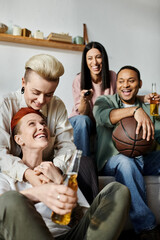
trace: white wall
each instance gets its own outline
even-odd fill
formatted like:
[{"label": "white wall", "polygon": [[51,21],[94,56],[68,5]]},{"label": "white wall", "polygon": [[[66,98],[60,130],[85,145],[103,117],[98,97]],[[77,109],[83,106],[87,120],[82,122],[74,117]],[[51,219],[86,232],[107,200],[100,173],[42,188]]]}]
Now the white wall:
[{"label": "white wall", "polygon": [[[9,26],[18,25],[23,28],[29,28],[33,33],[37,30],[43,31],[45,36],[52,32],[62,32],[69,33],[74,37],[78,35],[83,36],[83,23],[87,23],[88,36],[90,41],[99,41],[104,45],[109,55],[110,69],[117,72],[122,65],[130,64],[135,66],[140,70],[143,82],[143,91],[140,93],[151,91],[151,83],[156,81],[159,94],[160,92],[159,74],[160,52],[160,0],[102,0],[98,1],[92,0],[27,0],[0,0],[0,22],[4,23]],[[60,60],[64,65],[65,69],[65,73],[61,79],[59,87],[56,91],[56,95],[60,96],[65,103],[70,114],[73,103],[71,85],[76,73],[80,72],[81,56],[82,52],[71,51],[17,44],[0,42],[0,95],[15,90],[21,86],[21,79],[23,75],[25,62],[33,55],[41,53],[47,53],[52,54]]]}]

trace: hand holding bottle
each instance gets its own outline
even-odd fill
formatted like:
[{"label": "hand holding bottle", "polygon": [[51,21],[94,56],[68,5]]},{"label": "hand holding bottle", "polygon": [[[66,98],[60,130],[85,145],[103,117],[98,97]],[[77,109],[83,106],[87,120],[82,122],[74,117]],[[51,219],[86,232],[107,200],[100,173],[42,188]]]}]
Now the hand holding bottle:
[{"label": "hand holding bottle", "polygon": [[159,100],[158,95],[156,91],[156,83],[152,83],[152,96],[150,100],[150,115],[153,116],[158,116],[159,114]]},{"label": "hand holding bottle", "polygon": [[[66,185],[70,188],[75,191],[77,191],[78,187],[77,177],[80,163],[81,155],[82,155],[82,151],[78,150],[77,149],[71,161],[65,176],[64,183]],[[53,222],[57,223],[58,224],[64,225],[68,225],[71,219],[71,212],[68,213],[64,215],[60,215],[53,212],[52,213],[51,218]],[[58,194],[57,199],[61,197]]]}]

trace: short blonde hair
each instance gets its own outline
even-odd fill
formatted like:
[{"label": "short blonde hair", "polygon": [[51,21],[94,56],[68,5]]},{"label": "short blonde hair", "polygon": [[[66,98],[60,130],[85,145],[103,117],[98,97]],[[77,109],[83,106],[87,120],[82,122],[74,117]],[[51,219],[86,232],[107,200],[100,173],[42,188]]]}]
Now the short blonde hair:
[{"label": "short blonde hair", "polygon": [[25,67],[26,71],[25,72],[25,77],[24,77],[26,81],[28,80],[27,77],[27,72],[31,72],[29,71],[32,70],[36,72],[38,74],[45,79],[49,81],[57,81],[61,75],[62,76],[64,73],[64,68],[61,62],[59,62],[56,58],[51,55],[45,54],[40,54],[32,57],[26,62]]}]

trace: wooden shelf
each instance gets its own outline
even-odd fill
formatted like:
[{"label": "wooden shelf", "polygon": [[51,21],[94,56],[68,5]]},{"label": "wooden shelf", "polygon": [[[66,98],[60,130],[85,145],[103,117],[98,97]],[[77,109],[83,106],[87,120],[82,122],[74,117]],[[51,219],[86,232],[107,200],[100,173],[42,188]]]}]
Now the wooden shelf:
[{"label": "wooden shelf", "polygon": [[55,48],[68,50],[75,51],[83,51],[85,45],[84,45],[69,43],[54,41],[47,40],[43,39],[39,39],[27,37],[17,36],[7,34],[3,33],[0,33],[0,41],[5,42],[9,42],[21,44],[31,45],[44,47]]}]

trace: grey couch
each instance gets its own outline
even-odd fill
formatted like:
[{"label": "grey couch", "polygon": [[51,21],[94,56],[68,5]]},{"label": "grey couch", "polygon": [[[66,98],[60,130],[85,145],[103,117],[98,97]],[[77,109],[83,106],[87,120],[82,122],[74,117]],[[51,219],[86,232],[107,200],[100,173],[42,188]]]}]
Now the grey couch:
[{"label": "grey couch", "polygon": [[[148,205],[151,209],[153,213],[154,213],[158,224],[160,224],[160,176],[145,176],[144,178],[146,185],[147,195]],[[100,190],[107,184],[111,182],[115,181],[115,179],[114,177],[104,176],[99,176],[99,184]],[[130,220],[129,217],[126,223],[125,229],[131,229],[132,227],[132,225]]]}]

